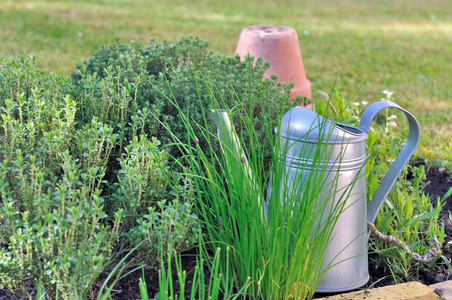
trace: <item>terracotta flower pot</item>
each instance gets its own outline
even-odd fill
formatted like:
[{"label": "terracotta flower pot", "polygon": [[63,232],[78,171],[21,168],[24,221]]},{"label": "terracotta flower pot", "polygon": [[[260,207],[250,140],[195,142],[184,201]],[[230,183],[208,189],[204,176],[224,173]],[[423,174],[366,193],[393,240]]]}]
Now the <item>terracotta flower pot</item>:
[{"label": "terracotta flower pot", "polygon": [[[244,28],[241,32],[236,50],[239,54],[242,60],[248,53],[256,58],[263,57],[264,62],[270,62],[270,67],[263,76],[269,79],[274,72],[278,75],[278,81],[293,82],[295,85],[291,92],[290,99],[294,99],[298,96],[305,96],[311,100],[311,85],[309,80],[307,80],[302,60],[297,34],[294,29],[285,26],[275,27],[272,25],[255,25]],[[307,108],[311,108],[310,104]]]}]

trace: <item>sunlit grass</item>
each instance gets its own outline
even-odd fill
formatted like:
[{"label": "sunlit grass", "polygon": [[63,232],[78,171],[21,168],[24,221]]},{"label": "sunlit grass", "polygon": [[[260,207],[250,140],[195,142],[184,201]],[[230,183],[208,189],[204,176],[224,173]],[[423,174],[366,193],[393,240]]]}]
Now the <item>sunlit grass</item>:
[{"label": "sunlit grass", "polygon": [[0,7],[0,52],[9,57],[25,50],[37,57],[44,69],[68,75],[75,65],[90,57],[102,45],[111,44],[116,36],[124,43],[134,40],[144,44],[153,36],[158,41],[164,39],[176,40],[183,35],[193,34],[210,41],[211,49],[227,55],[233,55],[241,29],[252,24],[269,24],[290,26],[298,32],[307,76],[311,80],[314,97],[317,90],[329,91],[333,85],[350,99],[361,86],[356,99],[372,102],[380,99],[382,90],[387,89],[395,92],[393,100],[413,112],[418,119],[422,130],[420,148],[415,154],[416,159],[438,159],[452,162],[452,84],[452,4],[451,0],[425,1],[395,0],[363,1],[342,0],[298,1],[292,0],[272,1],[268,0],[230,1],[226,3],[211,0],[187,1],[178,0],[162,1],[136,0],[61,1],[3,0]]}]

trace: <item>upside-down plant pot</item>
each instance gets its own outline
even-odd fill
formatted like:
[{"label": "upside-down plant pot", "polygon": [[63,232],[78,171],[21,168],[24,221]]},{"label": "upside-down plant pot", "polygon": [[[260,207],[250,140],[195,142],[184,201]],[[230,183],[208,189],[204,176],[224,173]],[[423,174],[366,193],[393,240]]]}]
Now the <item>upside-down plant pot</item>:
[{"label": "upside-down plant pot", "polygon": [[[241,32],[237,46],[236,51],[240,56],[242,60],[248,53],[256,58],[262,57],[264,62],[270,62],[270,68],[265,72],[264,77],[269,79],[274,72],[278,77],[278,82],[294,83],[294,87],[291,91],[290,98],[292,100],[299,96],[306,97],[311,100],[311,86],[310,82],[306,77],[304,68],[297,34],[293,28],[283,26],[275,27],[272,25],[255,25],[244,28]],[[311,104],[306,107],[311,108]]]}]

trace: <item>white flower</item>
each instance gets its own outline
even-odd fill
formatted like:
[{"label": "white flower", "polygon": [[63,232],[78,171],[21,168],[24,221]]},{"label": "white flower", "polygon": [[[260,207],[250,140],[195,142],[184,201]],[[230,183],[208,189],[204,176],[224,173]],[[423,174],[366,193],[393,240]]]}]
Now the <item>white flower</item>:
[{"label": "white flower", "polygon": [[309,31],[308,30],[304,30],[303,34],[306,36],[309,35]]},{"label": "white flower", "polygon": [[394,119],[398,118],[397,117],[396,115],[392,115],[387,118],[388,121]]},{"label": "white flower", "polygon": [[390,97],[390,96],[394,95],[392,94],[394,93],[387,90],[383,90],[382,93]]},{"label": "white flower", "polygon": [[391,163],[395,161],[395,159],[389,159],[388,162]]},{"label": "white flower", "polygon": [[369,103],[367,101],[363,101],[361,102],[363,105],[367,105]]},{"label": "white flower", "polygon": [[83,33],[81,32],[80,33],[79,31],[78,36],[80,39],[83,35]]},{"label": "white flower", "polygon": [[359,106],[361,104],[358,102],[353,102],[353,103],[355,106]]},{"label": "white flower", "polygon": [[355,116],[352,116],[353,119],[359,120],[359,117]]}]

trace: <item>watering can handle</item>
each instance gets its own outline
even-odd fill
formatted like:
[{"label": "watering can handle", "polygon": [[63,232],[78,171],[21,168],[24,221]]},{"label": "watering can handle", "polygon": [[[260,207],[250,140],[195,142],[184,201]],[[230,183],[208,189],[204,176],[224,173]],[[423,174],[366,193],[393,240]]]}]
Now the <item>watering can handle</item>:
[{"label": "watering can handle", "polygon": [[385,100],[381,100],[370,105],[364,112],[361,119],[359,127],[368,134],[371,123],[375,116],[382,110],[388,108],[396,108],[404,112],[409,121],[409,133],[405,144],[400,151],[389,170],[386,174],[368,206],[367,213],[367,220],[372,223],[374,222],[384,202],[395,182],[417,147],[420,137],[420,132],[418,122],[412,114],[391,101]]}]

